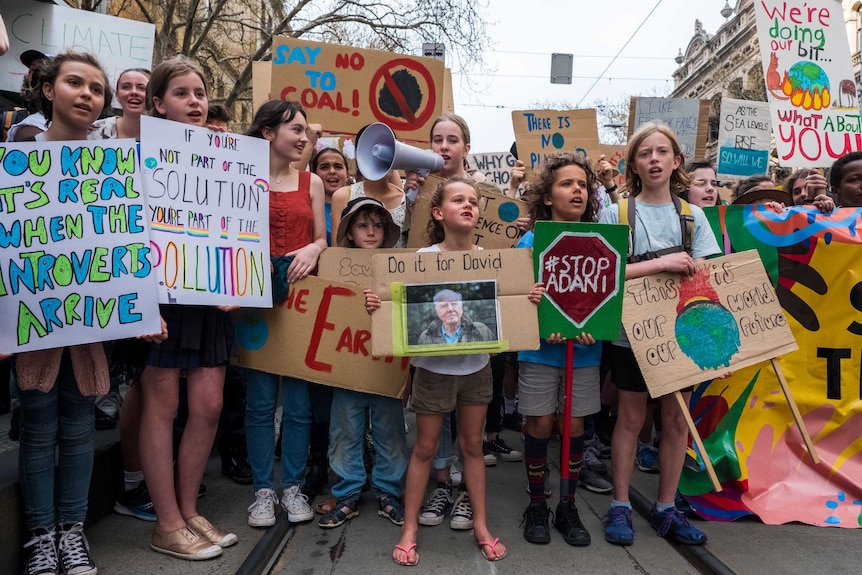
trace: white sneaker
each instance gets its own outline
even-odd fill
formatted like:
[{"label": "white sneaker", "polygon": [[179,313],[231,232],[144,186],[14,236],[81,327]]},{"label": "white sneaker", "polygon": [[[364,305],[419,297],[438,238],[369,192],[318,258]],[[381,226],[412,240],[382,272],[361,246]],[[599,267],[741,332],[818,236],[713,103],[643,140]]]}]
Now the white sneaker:
[{"label": "white sneaker", "polygon": [[276,506],[279,502],[277,495],[272,489],[265,488],[255,491],[255,500],[248,508],[248,525],[255,527],[269,527],[275,524],[276,520]]},{"label": "white sneaker", "polygon": [[468,530],[473,528],[473,513],[467,491],[461,493],[456,501],[450,517],[450,528],[454,530]]},{"label": "white sneaker", "polygon": [[457,468],[454,462],[450,464],[450,482],[453,487],[458,487],[462,482],[463,478],[462,471]]},{"label": "white sneaker", "polygon": [[314,512],[310,506],[306,495],[302,493],[299,485],[294,485],[284,490],[281,502],[281,506],[288,514],[288,520],[292,523],[309,521],[314,518]]}]

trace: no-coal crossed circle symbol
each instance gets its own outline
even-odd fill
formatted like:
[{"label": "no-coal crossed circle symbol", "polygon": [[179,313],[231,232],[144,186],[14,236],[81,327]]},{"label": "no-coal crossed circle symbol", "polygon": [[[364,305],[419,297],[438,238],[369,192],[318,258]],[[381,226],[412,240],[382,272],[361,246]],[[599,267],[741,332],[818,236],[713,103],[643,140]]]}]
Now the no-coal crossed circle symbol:
[{"label": "no-coal crossed circle symbol", "polygon": [[[546,290],[545,294],[557,310],[572,322],[579,329],[608,301],[618,292],[620,280],[618,276],[620,255],[608,241],[597,233],[563,232],[541,253],[539,264],[539,280],[545,284]],[[603,268],[599,262],[605,258],[610,264]]]},{"label": "no-coal crossed circle symbol", "polygon": [[[422,127],[431,117],[434,113],[436,100],[436,88],[433,77],[426,67],[421,63],[408,58],[398,58],[389,61],[382,65],[372,76],[369,89],[370,109],[377,120],[385,123],[394,130],[409,131],[414,131]],[[416,79],[409,71],[415,72],[421,76],[427,87],[427,93],[420,101],[416,110],[412,108],[406,96],[416,96],[407,92],[408,88],[407,82],[416,86]],[[402,119],[398,119],[382,110],[380,102],[380,96],[386,90],[393,99]],[[382,78],[384,86],[378,89]]]}]

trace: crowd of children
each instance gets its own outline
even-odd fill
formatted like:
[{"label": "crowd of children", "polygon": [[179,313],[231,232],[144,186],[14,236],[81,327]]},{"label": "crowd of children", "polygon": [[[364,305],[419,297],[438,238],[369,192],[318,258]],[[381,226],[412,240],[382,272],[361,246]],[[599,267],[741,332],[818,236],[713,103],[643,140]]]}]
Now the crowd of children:
[{"label": "crowd of children", "polygon": [[[273,526],[279,506],[293,523],[309,521],[315,516],[303,485],[310,451],[325,481],[327,463],[337,477],[317,525],[335,529],[356,516],[362,488],[369,479],[381,516],[402,528],[391,558],[401,566],[417,565],[419,525],[438,525],[449,515],[452,529],[472,529],[475,544],[488,562],[503,559],[509,551],[487,525],[485,468],[489,458],[519,461],[522,455],[499,437],[502,375],[509,367],[501,356],[496,400],[490,355],[479,353],[413,357],[410,402],[416,417],[415,440],[409,454],[402,401],[344,389],[329,390],[322,405],[308,381],[244,369],[245,431],[253,495],[247,523],[255,528]],[[213,525],[196,511],[202,478],[216,436],[227,370],[235,348],[231,307],[161,305],[161,332],[141,337],[137,361],[125,345],[114,345],[114,362],[135,364],[119,419],[126,477],[116,511],[154,522],[150,547],[156,551],[187,560],[212,559],[237,542],[237,535]],[[697,262],[720,252],[701,207],[720,204],[715,169],[706,162],[683,167],[679,142],[668,126],[650,123],[636,131],[626,148],[625,181],[618,194],[608,163],[601,161],[594,167],[570,153],[552,157],[526,183],[523,198],[529,206],[529,225],[537,221],[619,223],[626,208],[633,241],[626,279],[664,272],[693,275]],[[16,354],[14,361],[20,405],[20,474],[29,539],[27,575],[92,575],[98,572],[83,532],[92,463],[95,397],[109,391],[109,360],[101,344]],[[286,298],[290,284],[314,273],[326,245],[363,249],[404,247],[409,228],[427,224],[411,219],[411,205],[425,178],[419,174],[391,172],[379,180],[351,181],[344,153],[327,147],[310,156],[306,110],[294,102],[269,101],[260,107],[247,134],[269,142],[270,236],[275,304]],[[517,383],[529,504],[524,512],[524,539],[537,545],[550,542],[548,445],[558,418],[569,418],[568,487],[554,513],[554,526],[570,546],[590,545],[592,539],[577,514],[576,491],[583,468],[601,451],[589,418],[601,410],[603,347],[587,332],[576,337],[571,413],[563,413],[566,372],[565,339],[558,334],[517,356]],[[181,56],[163,62],[153,70],[131,69],[120,74],[115,90],[123,115],[101,119],[114,94],[98,61],[89,54],[66,52],[45,60],[35,85],[48,129],[19,139],[41,142],[140,137],[140,119],[143,114],[224,131],[210,114],[207,82],[198,65]],[[697,546],[707,538],[674,504],[689,434],[680,406],[668,398],[651,399],[624,332],[605,346],[611,385],[616,389],[616,422],[611,443],[613,495],[604,523],[604,539],[615,545],[633,544],[629,487],[635,462],[641,467],[646,414],[657,404],[662,442],[648,469],[661,473],[651,521],[659,535]],[[479,175],[466,173],[471,132],[462,117],[446,113],[432,124],[431,149],[443,157],[442,182],[431,195],[425,252],[477,250],[472,233],[480,215]],[[813,170],[791,174],[784,186],[785,196],[764,193],[777,190],[757,181],[737,195],[796,204],[814,203],[825,212],[835,207],[824,176]],[[862,153],[851,153],[834,163],[829,183],[841,206],[862,206]],[[478,323],[461,322],[461,298],[441,296],[434,304],[459,312],[457,328],[435,323],[422,334],[441,345],[478,340]],[[457,437],[465,489],[453,498],[453,437]],[[174,426],[183,380],[189,413],[174,450]],[[691,239],[681,222],[678,196],[689,202],[694,224]],[[380,297],[366,289],[365,308],[370,315],[380,307]],[[279,394],[282,398],[282,423],[277,454],[275,419]],[[375,452],[370,474],[363,455],[369,438]],[[544,286],[537,283],[527,298],[535,304],[543,297]],[[275,456],[281,459],[281,490],[275,490]],[[517,247],[533,247],[533,232],[527,230]],[[314,448],[313,424],[323,436],[323,448]],[[429,476],[437,483],[423,507]],[[523,180],[524,164],[517,164],[513,180]],[[610,485],[592,483],[596,491],[610,491]],[[315,406],[325,405],[327,413],[314,415]]]}]

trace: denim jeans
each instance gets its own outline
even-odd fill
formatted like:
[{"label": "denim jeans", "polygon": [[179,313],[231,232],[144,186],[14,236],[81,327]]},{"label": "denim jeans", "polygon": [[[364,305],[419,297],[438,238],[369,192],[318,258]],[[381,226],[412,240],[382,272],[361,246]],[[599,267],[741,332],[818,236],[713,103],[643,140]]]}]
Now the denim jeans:
[{"label": "denim jeans", "polygon": [[[84,522],[88,506],[88,494],[94,458],[93,438],[96,396],[85,397],[79,391],[74,377],[69,353],[64,351],[57,380],[51,390],[45,393],[34,390],[18,390],[21,413],[21,426],[19,456],[19,477],[23,494],[25,519],[28,529],[42,528],[53,530],[57,524]],[[59,455],[55,462],[55,455],[59,449]]]},{"label": "denim jeans", "polygon": [[401,497],[403,490],[403,480],[408,462],[402,402],[393,398],[341,389],[334,389],[330,425],[330,443],[329,454],[330,466],[340,479],[332,488],[332,493],[340,502],[358,497],[366,480],[366,474],[363,457],[366,422],[370,421],[371,433],[375,449],[375,455],[372,473],[372,486],[377,498],[386,495]]},{"label": "denim jeans", "polygon": [[248,446],[248,457],[253,476],[254,490],[274,487],[273,467],[275,446],[275,432],[274,421],[280,382],[283,402],[283,431],[281,461],[282,465],[282,486],[304,485],[304,474],[308,455],[311,421],[311,407],[308,390],[308,381],[247,369],[246,374],[247,395],[246,414],[246,438]]}]

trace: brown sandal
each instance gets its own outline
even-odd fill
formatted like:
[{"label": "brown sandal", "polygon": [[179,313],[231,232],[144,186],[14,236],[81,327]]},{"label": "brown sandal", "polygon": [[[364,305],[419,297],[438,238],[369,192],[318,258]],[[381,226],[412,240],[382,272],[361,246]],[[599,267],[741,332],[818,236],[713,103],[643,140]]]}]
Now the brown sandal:
[{"label": "brown sandal", "polygon": [[316,513],[321,515],[325,514],[329,512],[335,508],[337,504],[337,500],[334,496],[330,495],[322,501],[315,504],[314,508]]}]

